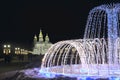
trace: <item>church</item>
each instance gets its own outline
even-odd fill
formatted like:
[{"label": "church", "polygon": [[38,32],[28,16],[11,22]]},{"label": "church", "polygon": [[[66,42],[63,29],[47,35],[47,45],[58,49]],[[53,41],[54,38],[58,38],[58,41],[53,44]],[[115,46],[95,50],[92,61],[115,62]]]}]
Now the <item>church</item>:
[{"label": "church", "polygon": [[49,40],[49,37],[47,33],[44,40],[43,36],[42,31],[41,29],[38,37],[35,35],[34,37],[34,41],[33,54],[38,55],[44,55],[49,48],[50,48],[52,44]]}]

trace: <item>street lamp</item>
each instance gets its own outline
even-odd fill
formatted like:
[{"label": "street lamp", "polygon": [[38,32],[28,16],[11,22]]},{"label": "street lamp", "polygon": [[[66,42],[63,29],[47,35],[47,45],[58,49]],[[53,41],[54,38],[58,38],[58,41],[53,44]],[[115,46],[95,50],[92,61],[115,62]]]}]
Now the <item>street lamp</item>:
[{"label": "street lamp", "polygon": [[3,53],[7,55],[10,53],[11,53],[11,48],[10,50],[11,46],[9,45],[4,45]]}]

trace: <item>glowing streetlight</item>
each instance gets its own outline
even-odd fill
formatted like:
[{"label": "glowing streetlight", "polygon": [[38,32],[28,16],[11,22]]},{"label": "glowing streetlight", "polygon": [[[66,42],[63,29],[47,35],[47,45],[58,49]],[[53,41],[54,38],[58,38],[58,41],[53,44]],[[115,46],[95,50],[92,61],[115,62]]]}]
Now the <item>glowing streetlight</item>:
[{"label": "glowing streetlight", "polygon": [[10,48],[10,45],[7,45],[8,48]]},{"label": "glowing streetlight", "polygon": [[6,45],[4,45],[4,48],[6,48]]}]

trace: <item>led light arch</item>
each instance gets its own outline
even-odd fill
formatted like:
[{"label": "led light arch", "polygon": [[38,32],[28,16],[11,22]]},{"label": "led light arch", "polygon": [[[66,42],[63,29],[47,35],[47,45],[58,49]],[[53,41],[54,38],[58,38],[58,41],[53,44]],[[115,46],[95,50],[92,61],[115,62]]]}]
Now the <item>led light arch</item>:
[{"label": "led light arch", "polygon": [[[45,55],[43,59],[40,72],[48,73],[53,74],[59,74],[71,76],[71,75],[76,76],[87,76],[108,77],[116,76],[116,77],[120,78],[120,5],[119,3],[117,4],[103,5],[96,7],[90,11],[87,22],[83,39],[61,41],[53,45],[48,51]],[[76,50],[75,51],[75,53],[72,53],[72,49]],[[70,59],[68,59],[69,55],[71,55]],[[66,61],[67,59],[69,62],[69,63]]]}]

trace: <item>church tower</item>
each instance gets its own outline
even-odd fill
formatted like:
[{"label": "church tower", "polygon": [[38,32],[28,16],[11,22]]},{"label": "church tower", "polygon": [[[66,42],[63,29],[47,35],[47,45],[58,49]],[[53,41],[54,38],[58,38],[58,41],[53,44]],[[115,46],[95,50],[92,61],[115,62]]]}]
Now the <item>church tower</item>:
[{"label": "church tower", "polygon": [[50,47],[52,44],[53,43],[49,42],[49,37],[47,33],[45,37],[43,37],[42,30],[40,28],[40,32],[37,38],[36,34],[34,37],[34,41],[33,54],[40,55],[40,54],[43,55],[47,52],[48,48],[50,48]]},{"label": "church tower", "polygon": [[37,40],[37,36],[35,34],[34,39],[34,44],[36,44]]},{"label": "church tower", "polygon": [[47,33],[45,37],[45,42],[49,42],[49,37]]},{"label": "church tower", "polygon": [[39,38],[39,42],[43,42],[43,37],[42,30],[40,28]]}]

